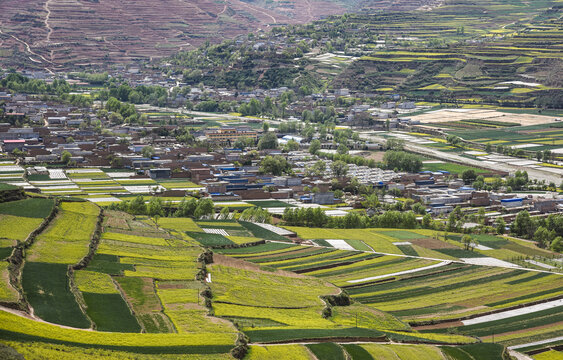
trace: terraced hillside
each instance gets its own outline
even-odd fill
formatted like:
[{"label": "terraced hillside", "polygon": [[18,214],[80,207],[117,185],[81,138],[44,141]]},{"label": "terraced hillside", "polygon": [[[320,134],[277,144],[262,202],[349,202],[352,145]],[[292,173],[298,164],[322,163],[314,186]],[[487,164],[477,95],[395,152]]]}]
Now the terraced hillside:
[{"label": "terraced hillside", "polygon": [[[276,31],[257,39],[238,42],[228,42],[189,53],[182,52],[165,61],[179,73],[183,72],[185,81],[194,85],[203,82],[208,85],[241,89],[291,87],[297,92],[303,86],[314,93],[330,88],[335,89],[343,88],[381,95],[397,93],[421,102],[449,103],[473,105],[536,106],[556,108],[560,105],[562,61],[560,48],[563,40],[561,20],[561,10],[555,1],[524,2],[517,0],[506,1],[484,0],[472,1],[452,0],[428,12],[369,12],[336,16],[310,24]],[[259,43],[273,45],[259,47]]]},{"label": "terraced hillside", "polygon": [[[560,275],[515,268],[491,267],[464,264],[458,259],[469,254],[458,251],[441,252],[428,249],[440,242],[455,248],[456,238],[432,241],[423,233],[395,229],[350,231],[347,240],[319,239],[328,235],[316,228],[315,242],[324,246],[300,246],[277,234],[280,228],[230,220],[194,220],[187,218],[162,218],[157,220],[107,210],[99,217],[100,209],[92,203],[64,201],[56,206],[57,212],[47,218],[48,223],[30,242],[26,252],[21,285],[27,314],[3,308],[0,312],[0,354],[22,354],[25,358],[70,359],[74,358],[201,359],[285,359],[341,358],[362,359],[389,358],[462,359],[473,358],[506,359],[506,350],[502,345],[486,343],[489,328],[506,344],[523,344],[526,335],[545,340],[559,329],[560,305],[543,308],[562,295]],[[28,228],[33,229],[53,204],[26,204],[39,218]],[[531,315],[505,316],[516,305],[530,310],[532,301],[541,307]],[[458,317],[478,320],[495,311],[501,319],[464,324]],[[372,248],[386,248],[404,256],[385,255],[373,252]],[[513,332],[507,318],[516,319],[521,332]],[[506,245],[499,239],[480,239],[489,245]],[[10,235],[16,240],[26,236],[28,229]],[[423,345],[390,345],[389,340]],[[344,243],[362,250],[340,250]],[[309,345],[291,345],[296,342],[308,341]],[[499,290],[482,295],[490,287]],[[444,320],[444,327],[432,324]],[[205,249],[201,245],[215,249],[215,253]],[[386,301],[395,295],[399,301]],[[292,228],[305,237],[302,229]],[[545,291],[533,293],[539,286]],[[12,282],[18,288],[17,276]]]},{"label": "terraced hillside", "polygon": [[433,0],[405,1],[368,1],[360,0],[351,2],[318,0],[314,1],[295,0],[282,2],[229,0],[216,2],[207,0],[189,1],[168,0],[159,2],[157,7],[151,1],[115,1],[31,0],[7,0],[0,5],[0,36],[3,50],[0,55],[17,59],[30,65],[45,66],[52,68],[79,65],[106,65],[169,55],[179,50],[191,49],[208,41],[215,42],[282,24],[298,24],[312,21],[328,15],[338,14],[364,7],[376,9],[403,9],[410,10],[425,6],[430,6],[437,2]]}]

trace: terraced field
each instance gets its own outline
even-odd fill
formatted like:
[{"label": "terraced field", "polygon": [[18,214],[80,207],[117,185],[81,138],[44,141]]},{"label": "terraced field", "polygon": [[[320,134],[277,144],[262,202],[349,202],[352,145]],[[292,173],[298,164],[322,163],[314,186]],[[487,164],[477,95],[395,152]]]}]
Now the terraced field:
[{"label": "terraced field", "polygon": [[47,321],[80,328],[88,328],[91,324],[82,311],[73,292],[70,280],[69,266],[77,264],[88,254],[91,240],[95,230],[99,212],[99,208],[91,203],[83,202],[62,202],[59,213],[46,230],[37,237],[27,253],[27,258],[22,273],[22,285],[26,300],[34,310],[35,315]]},{"label": "terraced field", "polygon": [[[317,277],[341,287],[356,301],[372,309],[386,311],[421,332],[457,333],[480,337],[484,341],[491,341],[494,333],[495,341],[508,345],[513,345],[556,337],[562,326],[561,312],[563,304],[563,279],[561,275],[532,271],[514,266],[498,267],[471,265],[458,260],[468,258],[469,254],[485,257],[486,251],[466,251],[457,246],[459,242],[458,235],[448,235],[448,240],[429,238],[418,244],[438,248],[454,260],[428,259],[405,256],[382,255],[371,252],[339,250],[328,247],[290,245],[281,243],[269,243],[247,248],[218,250],[223,254],[264,267],[291,271]],[[333,229],[310,229],[290,228],[302,238],[315,237],[345,238],[353,240],[363,238],[365,243],[373,247],[373,243],[386,242],[393,245],[391,240],[416,243],[422,234],[432,235],[423,230],[356,229],[347,232]],[[505,238],[484,235],[479,238],[480,243],[485,244],[497,255],[501,255],[504,248],[525,252],[533,250]],[[402,252],[420,252],[421,246],[397,245]],[[322,245],[330,245],[329,240],[314,240]],[[394,335],[414,336],[400,331]],[[362,325],[366,320],[360,317],[358,321]],[[346,240],[351,246],[355,243]]]},{"label": "terraced field", "polygon": [[[486,258],[482,253],[462,250],[455,233],[445,239],[425,230],[384,229],[361,229],[349,230],[292,228],[301,238],[312,237],[317,246],[296,245],[288,241],[264,241],[259,234],[276,234],[258,225],[241,222],[161,218],[158,225],[145,217],[139,218],[109,210],[101,223],[103,228],[95,253],[84,269],[69,271],[69,266],[78,263],[86,254],[97,222],[98,206],[87,202],[62,202],[59,214],[37,238],[28,253],[23,272],[23,287],[36,315],[48,321],[78,328],[95,328],[94,332],[60,328],[50,324],[31,325],[36,322],[0,311],[0,340],[23,355],[61,353],[61,357],[132,356],[142,359],[163,358],[227,359],[240,330],[252,342],[246,359],[275,358],[300,358],[355,359],[402,358],[440,359],[447,356],[453,359],[484,358],[501,359],[505,347],[494,344],[461,345],[494,340],[504,345],[516,345],[555,337],[562,330],[563,282],[560,275],[517,268],[470,265],[459,260],[468,253]],[[213,264],[199,244],[205,236],[236,238],[229,233],[235,232],[243,238],[261,240],[243,246],[214,249]],[[484,244],[501,249],[512,241],[506,239],[486,236],[479,240]],[[378,254],[371,247],[393,248],[396,254]],[[321,341],[334,342],[305,345],[286,345],[294,341]],[[389,341],[427,343],[413,346],[384,344]],[[107,331],[121,333],[112,337],[104,335]],[[359,250],[342,250],[342,244]],[[349,341],[380,342],[350,344]],[[425,253],[443,257],[421,257]],[[214,232],[228,232],[227,237]]]}]

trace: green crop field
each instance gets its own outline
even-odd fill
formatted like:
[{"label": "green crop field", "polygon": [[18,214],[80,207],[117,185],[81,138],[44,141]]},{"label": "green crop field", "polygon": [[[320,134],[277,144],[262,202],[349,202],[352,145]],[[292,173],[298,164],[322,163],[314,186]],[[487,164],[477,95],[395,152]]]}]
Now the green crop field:
[{"label": "green crop field", "polygon": [[36,229],[42,222],[43,220],[40,218],[20,217],[8,215],[0,215],[0,238],[13,239],[13,240],[24,241],[32,231]]},{"label": "green crop field", "polygon": [[81,260],[87,253],[91,238],[96,226],[97,216],[100,210],[96,205],[88,202],[81,202],[71,203],[63,202],[59,213],[46,230],[40,234],[31,248],[28,255],[28,260],[39,262],[44,262],[64,264],[74,264]]},{"label": "green crop field", "polygon": [[289,359],[298,360],[310,360],[311,356],[307,350],[303,345],[272,346],[266,346],[252,345],[249,350],[248,356],[244,358],[247,360],[260,360],[264,359],[279,360]]},{"label": "green crop field", "polygon": [[70,286],[68,275],[68,266],[76,264],[87,255],[91,239],[96,225],[99,208],[91,203],[70,203],[62,202],[59,214],[43,232],[36,238],[27,255],[27,259],[22,274],[22,285],[27,301],[33,306],[36,315],[45,320],[55,323],[82,328],[90,327],[90,322],[84,315]]},{"label": "green crop field", "polygon": [[69,286],[68,273],[68,265],[59,263],[33,262],[27,262],[24,267],[22,275],[22,285],[25,292],[26,299],[34,309],[36,315],[46,321],[78,328],[89,328],[91,325],[79,306],[75,297]]},{"label": "green crop field", "polygon": [[78,288],[81,292],[87,307],[86,313],[96,325],[96,329],[100,331],[125,332],[140,332],[141,328],[109,275],[102,273],[82,270],[75,272],[75,281]]},{"label": "green crop field", "polygon": [[0,301],[8,303],[14,303],[18,301],[19,297],[17,291],[13,288],[9,282],[9,270],[8,268],[9,264],[5,261],[0,261],[0,279],[3,281],[0,281]]},{"label": "green crop field", "polygon": [[333,360],[346,360],[346,356],[344,354],[343,349],[339,345],[332,343],[321,343],[317,344],[310,344],[306,345],[309,350],[314,354],[316,358],[320,359]]},{"label": "green crop field", "polygon": [[110,333],[86,331],[67,329],[44,323],[40,323],[5,312],[0,312],[0,339],[15,345],[16,349],[24,347],[26,343],[33,341],[38,345],[60,345],[79,348],[83,350],[105,350],[110,356],[113,351],[134,354],[190,354],[220,354],[228,352],[232,348],[235,338],[234,334],[219,334],[202,332],[186,334],[144,334]]},{"label": "green crop field", "polygon": [[49,199],[35,198],[30,198],[28,199],[10,202],[0,203],[0,214],[3,214],[16,216],[36,218],[43,218],[47,217],[50,213],[54,205],[54,201]]}]

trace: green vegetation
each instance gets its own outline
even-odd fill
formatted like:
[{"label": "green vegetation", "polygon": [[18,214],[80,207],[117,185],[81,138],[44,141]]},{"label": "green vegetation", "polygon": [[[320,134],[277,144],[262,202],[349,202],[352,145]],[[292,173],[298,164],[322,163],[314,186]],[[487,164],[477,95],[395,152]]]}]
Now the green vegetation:
[{"label": "green vegetation", "polygon": [[346,358],[341,347],[339,345],[332,343],[321,343],[319,344],[312,344],[306,345],[308,349],[312,351],[315,356],[319,359],[334,360],[346,360]]},{"label": "green vegetation", "polygon": [[78,288],[82,293],[86,306],[86,313],[96,325],[96,329],[100,331],[125,332],[140,332],[141,328],[113,282],[110,276],[106,274],[82,270],[75,272],[75,280]]},{"label": "green vegetation", "polygon": [[27,262],[24,267],[22,275],[22,284],[25,294],[27,300],[33,308],[36,315],[46,321],[78,328],[89,328],[91,324],[85,316],[78,304],[75,297],[69,286],[68,273],[68,265],[59,263],[31,262]]},{"label": "green vegetation", "polygon": [[0,214],[12,215],[15,216],[37,218],[46,218],[51,212],[54,205],[54,201],[49,199],[37,198],[30,198],[28,199],[10,202],[0,203]]}]

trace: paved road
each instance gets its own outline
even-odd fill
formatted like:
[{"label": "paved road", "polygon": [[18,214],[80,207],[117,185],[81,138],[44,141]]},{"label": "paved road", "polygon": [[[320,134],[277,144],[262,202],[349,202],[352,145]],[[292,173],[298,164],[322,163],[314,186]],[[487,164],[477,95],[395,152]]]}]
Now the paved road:
[{"label": "paved road", "polygon": [[[559,185],[563,179],[560,175],[539,169],[522,166],[518,166],[501,163],[489,164],[476,160],[464,157],[451,153],[444,152],[431,148],[410,143],[405,143],[405,149],[412,152],[433,157],[444,160],[481,168],[485,168],[493,170],[498,170],[513,173],[519,170],[526,170],[531,179],[545,180],[548,183],[552,182]],[[379,136],[364,132],[359,134],[361,138],[380,143],[385,143],[385,139]]]}]

